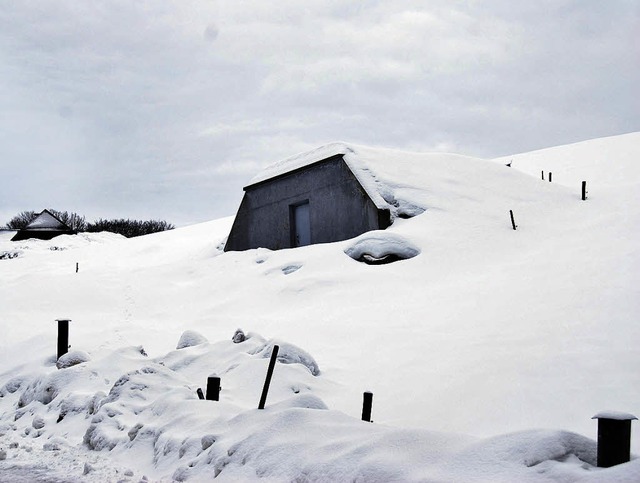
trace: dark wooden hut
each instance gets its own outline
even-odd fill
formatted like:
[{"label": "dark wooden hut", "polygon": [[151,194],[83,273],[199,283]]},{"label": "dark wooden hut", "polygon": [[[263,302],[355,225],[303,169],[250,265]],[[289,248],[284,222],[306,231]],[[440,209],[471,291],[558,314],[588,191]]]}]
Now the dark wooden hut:
[{"label": "dark wooden hut", "polygon": [[57,236],[67,234],[78,234],[53,214],[49,211],[45,209],[33,220],[24,228],[18,231],[11,241],[19,241],[32,238],[44,240],[49,240]]}]

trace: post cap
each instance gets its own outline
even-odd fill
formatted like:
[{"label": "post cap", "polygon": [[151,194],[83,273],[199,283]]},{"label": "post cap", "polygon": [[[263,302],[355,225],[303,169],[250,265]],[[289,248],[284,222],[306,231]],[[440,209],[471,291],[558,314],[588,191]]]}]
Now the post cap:
[{"label": "post cap", "polygon": [[608,410],[606,411],[602,411],[593,416],[591,419],[600,419],[621,420],[637,420],[638,418],[631,414],[617,411],[612,411]]}]

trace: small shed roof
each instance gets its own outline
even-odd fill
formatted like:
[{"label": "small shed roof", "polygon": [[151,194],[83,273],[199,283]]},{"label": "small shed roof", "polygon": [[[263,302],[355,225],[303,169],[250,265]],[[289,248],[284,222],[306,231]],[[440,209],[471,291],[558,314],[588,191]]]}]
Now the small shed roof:
[{"label": "small shed roof", "polygon": [[23,229],[27,230],[50,231],[70,230],[70,228],[48,210],[45,209],[33,220]]}]

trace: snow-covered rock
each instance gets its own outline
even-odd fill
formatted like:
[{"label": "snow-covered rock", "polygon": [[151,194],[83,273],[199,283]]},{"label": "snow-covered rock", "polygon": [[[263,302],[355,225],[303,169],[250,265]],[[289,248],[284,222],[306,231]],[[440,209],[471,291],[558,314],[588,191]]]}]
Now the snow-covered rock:
[{"label": "snow-covered rock", "polygon": [[57,359],[56,366],[58,369],[62,369],[66,368],[89,361],[91,358],[86,352],[77,350],[73,350],[68,352]]},{"label": "snow-covered rock", "polygon": [[181,349],[207,343],[208,341],[204,336],[197,332],[192,330],[186,330],[181,336],[175,349]]},{"label": "snow-covered rock", "polygon": [[412,258],[419,254],[420,250],[404,237],[390,232],[380,231],[376,231],[363,234],[355,239],[352,243],[345,251],[346,254],[355,260],[364,262],[368,264],[385,264],[400,260]]}]

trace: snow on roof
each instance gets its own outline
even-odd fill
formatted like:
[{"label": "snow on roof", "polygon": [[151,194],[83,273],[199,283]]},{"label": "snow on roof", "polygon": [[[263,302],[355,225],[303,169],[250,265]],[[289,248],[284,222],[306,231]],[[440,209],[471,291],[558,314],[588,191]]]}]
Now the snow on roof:
[{"label": "snow on roof", "polygon": [[480,161],[479,159],[460,155],[443,153],[419,153],[383,148],[376,148],[340,142],[328,144],[307,152],[301,153],[269,165],[254,177],[246,188],[308,166],[340,154],[378,209],[390,209],[394,215],[399,210],[414,214],[428,208],[420,200],[421,196],[415,196],[419,191],[423,191],[430,184],[429,180],[437,179],[450,176],[445,174],[452,165],[459,162]]},{"label": "snow on roof", "polygon": [[67,226],[51,213],[47,210],[44,210],[33,220],[27,225],[26,225],[25,229],[36,230],[64,230],[69,229]]},{"label": "snow on roof", "polygon": [[280,176],[287,173],[310,165],[336,155],[343,155],[351,152],[353,148],[345,143],[337,142],[325,145],[310,151],[297,154],[269,165],[250,180],[249,186]]}]

